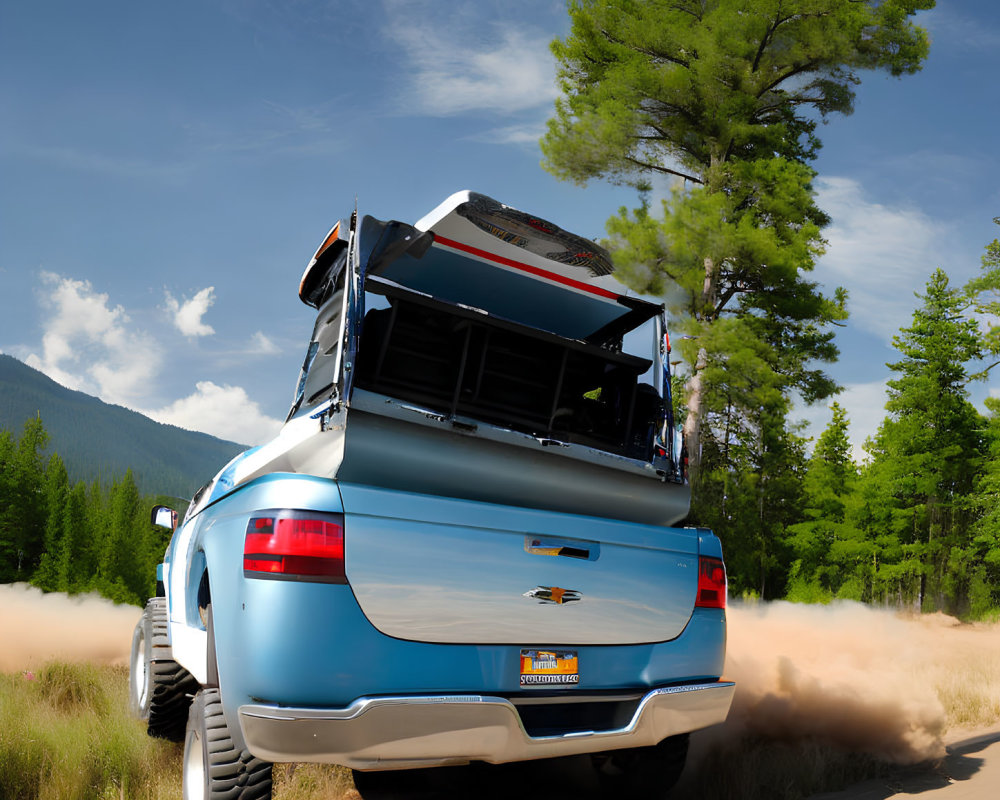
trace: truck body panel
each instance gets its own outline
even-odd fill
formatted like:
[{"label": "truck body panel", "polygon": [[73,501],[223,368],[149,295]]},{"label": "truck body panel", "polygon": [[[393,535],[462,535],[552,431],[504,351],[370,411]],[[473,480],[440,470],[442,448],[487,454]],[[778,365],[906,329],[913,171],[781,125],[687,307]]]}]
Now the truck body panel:
[{"label": "truck body panel", "polygon": [[358,217],[333,229],[303,275],[299,296],[318,312],[288,420],[276,439],[237,457],[197,493],[169,545],[161,570],[173,657],[204,686],[217,686],[232,741],[262,759],[327,761],[364,769],[532,758],[644,746],[724,719],[733,685],[721,679],[725,656],[725,580],[720,541],[708,530],[674,527],[687,513],[689,498],[670,399],[669,342],[661,307],[621,294],[606,254],[596,245],[479,194],[457,193],[415,226]]}]

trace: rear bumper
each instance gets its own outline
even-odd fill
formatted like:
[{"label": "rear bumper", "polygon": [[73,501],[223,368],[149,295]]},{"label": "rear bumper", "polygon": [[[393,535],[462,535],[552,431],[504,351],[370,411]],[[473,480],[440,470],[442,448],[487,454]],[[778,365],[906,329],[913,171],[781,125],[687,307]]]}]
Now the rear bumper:
[{"label": "rear bumper", "polygon": [[258,757],[275,762],[294,761],[334,763],[357,769],[392,769],[459,764],[475,761],[501,763],[652,745],[668,737],[724,721],[736,686],[730,681],[707,684],[691,684],[658,688],[644,695],[628,725],[612,730],[574,732],[561,735],[532,737],[527,734],[514,705],[505,698],[482,695],[457,695],[360,698],[344,709],[293,708],[249,703],[239,708],[239,719],[248,749]]}]

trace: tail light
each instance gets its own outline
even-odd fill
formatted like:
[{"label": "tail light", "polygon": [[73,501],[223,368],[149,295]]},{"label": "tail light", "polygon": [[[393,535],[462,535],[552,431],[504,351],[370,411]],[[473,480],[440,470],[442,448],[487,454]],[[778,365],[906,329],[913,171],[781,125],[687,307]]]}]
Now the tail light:
[{"label": "tail light", "polygon": [[697,593],[695,606],[706,608],[726,608],[727,584],[725,566],[720,559],[703,556],[699,558],[699,569]]},{"label": "tail light", "polygon": [[347,584],[344,562],[343,515],[304,511],[277,510],[258,513],[251,517],[247,526],[244,545],[243,569],[245,577]]}]

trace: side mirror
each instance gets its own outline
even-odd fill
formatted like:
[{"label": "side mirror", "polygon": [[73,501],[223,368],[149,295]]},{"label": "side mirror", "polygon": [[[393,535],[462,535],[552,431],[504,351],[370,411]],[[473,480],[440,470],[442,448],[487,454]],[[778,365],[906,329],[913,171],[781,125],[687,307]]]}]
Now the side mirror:
[{"label": "side mirror", "polygon": [[176,529],[178,520],[178,512],[166,506],[159,505],[152,508],[151,517],[151,524],[168,529],[172,531]]}]

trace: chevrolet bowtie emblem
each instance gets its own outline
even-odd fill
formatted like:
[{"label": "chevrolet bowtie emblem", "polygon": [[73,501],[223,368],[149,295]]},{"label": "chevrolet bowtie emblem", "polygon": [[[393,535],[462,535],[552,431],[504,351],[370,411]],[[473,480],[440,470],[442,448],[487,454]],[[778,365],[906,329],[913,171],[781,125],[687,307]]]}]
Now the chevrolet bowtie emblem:
[{"label": "chevrolet bowtie emblem", "polygon": [[539,586],[529,591],[524,593],[523,596],[538,600],[540,603],[555,604],[564,604],[581,600],[582,596],[580,592],[576,590],[553,587]]}]

